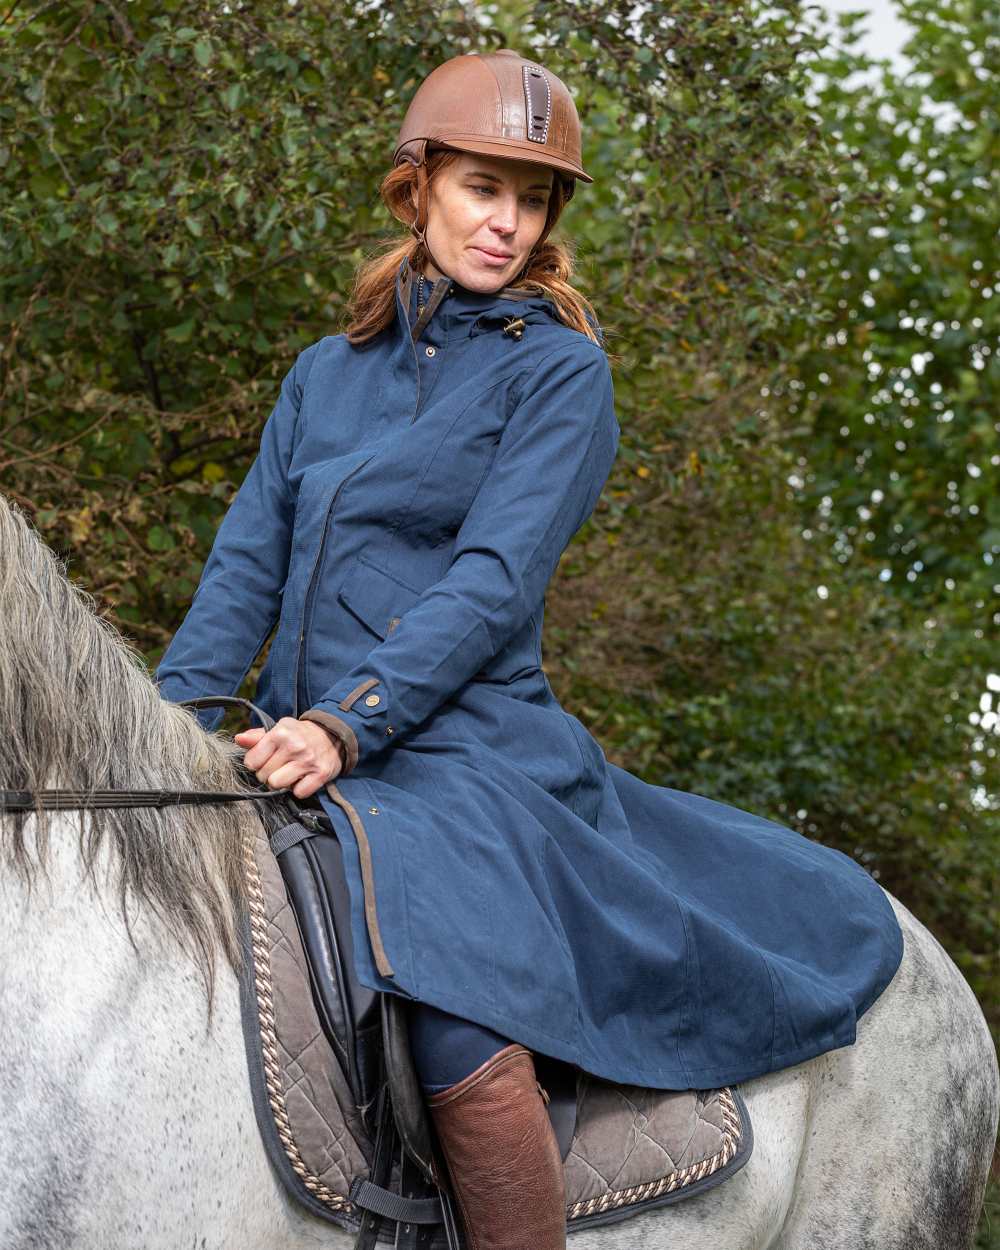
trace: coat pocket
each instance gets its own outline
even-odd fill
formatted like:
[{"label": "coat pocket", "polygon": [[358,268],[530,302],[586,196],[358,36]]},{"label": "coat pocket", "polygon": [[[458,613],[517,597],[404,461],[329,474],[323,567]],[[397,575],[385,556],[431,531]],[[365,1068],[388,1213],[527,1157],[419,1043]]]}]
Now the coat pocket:
[{"label": "coat pocket", "polygon": [[379,638],[384,639],[391,633],[407,610],[419,600],[423,592],[404,583],[395,576],[376,566],[362,555],[355,558],[338,590],[338,598],[345,607]]}]

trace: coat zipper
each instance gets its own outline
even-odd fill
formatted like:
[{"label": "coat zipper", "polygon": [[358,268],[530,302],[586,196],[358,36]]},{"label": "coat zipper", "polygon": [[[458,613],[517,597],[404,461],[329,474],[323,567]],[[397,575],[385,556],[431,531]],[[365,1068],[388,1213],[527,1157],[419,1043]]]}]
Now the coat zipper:
[{"label": "coat zipper", "polygon": [[313,562],[304,603],[296,654],[293,689],[293,715],[296,719],[299,715],[299,693],[303,644],[313,595],[317,572],[326,548],[333,511],[343,486],[371,460],[376,453],[372,453],[341,480],[338,484],[328,506],[321,543]]},{"label": "coat zipper", "polygon": [[[327,794],[346,814],[354,832],[360,858],[366,927],[376,967],[380,975],[389,980],[396,975],[384,949],[378,921],[371,850],[367,834],[356,808],[340,792],[335,783],[331,782],[326,785]],[[328,506],[322,539],[312,566],[306,592],[298,642],[294,675],[294,715],[298,717],[298,700],[303,644],[315,587],[316,575],[326,548],[333,511],[342,487],[374,457],[374,452],[340,481]],[[407,328],[415,363],[417,384],[417,399],[410,425],[415,420],[419,410],[420,374],[415,342],[409,332],[409,315],[406,307]]]},{"label": "coat zipper", "polygon": [[[409,292],[404,307],[407,326],[407,336],[410,341],[414,359],[416,375],[416,401],[414,411],[409,424],[413,425],[419,413],[421,385],[421,377],[419,363],[419,359],[416,348],[416,341],[413,337],[410,325],[408,304],[409,300]],[[432,313],[453,288],[453,283],[449,280],[447,284],[443,289],[441,295],[435,299],[433,293],[428,303],[433,302]]]},{"label": "coat zipper", "polygon": [[409,423],[411,426],[415,421],[419,411],[421,380],[419,364],[419,360],[417,355],[415,342],[411,338],[411,348],[413,353],[416,375],[416,398],[414,410]]},{"label": "coat zipper", "polygon": [[[386,978],[393,978],[395,974],[384,948],[379,927],[375,894],[372,859],[369,841],[362,821],[355,808],[340,792],[332,781],[325,786],[327,793],[345,812],[352,827],[358,847],[361,865],[365,920],[374,959],[379,974]],[[298,696],[303,643],[315,586],[316,575],[326,548],[333,511],[343,486],[377,454],[373,453],[340,481],[329,503],[325,520],[323,536],[312,567],[304,603],[298,643],[294,676],[294,717],[299,717]]]},{"label": "coat zipper", "polygon": [[419,363],[416,347],[416,343],[412,336],[411,328],[409,318],[409,311],[408,307],[404,306],[406,318],[406,337],[410,343],[414,361],[416,381],[416,397],[414,410],[409,423],[411,425],[415,422],[419,409],[421,382]]}]

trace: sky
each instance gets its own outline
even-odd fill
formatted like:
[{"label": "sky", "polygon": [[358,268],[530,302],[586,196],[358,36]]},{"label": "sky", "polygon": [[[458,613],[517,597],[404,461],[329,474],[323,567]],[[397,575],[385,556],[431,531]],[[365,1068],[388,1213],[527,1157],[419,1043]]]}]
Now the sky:
[{"label": "sky", "polygon": [[834,17],[838,12],[863,11],[870,15],[862,24],[867,33],[860,46],[869,56],[890,59],[897,71],[905,70],[909,63],[899,50],[908,36],[908,27],[897,17],[895,6],[891,0],[821,0],[821,7]]}]

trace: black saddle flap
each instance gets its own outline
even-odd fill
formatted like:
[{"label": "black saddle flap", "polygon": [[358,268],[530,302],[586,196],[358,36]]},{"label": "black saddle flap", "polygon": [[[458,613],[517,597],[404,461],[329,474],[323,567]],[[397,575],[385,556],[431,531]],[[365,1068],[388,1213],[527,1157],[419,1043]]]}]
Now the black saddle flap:
[{"label": "black saddle flap", "polygon": [[374,1106],[380,1078],[381,1040],[381,1016],[378,992],[362,985],[356,978],[350,920],[350,899],[344,871],[340,844],[333,832],[318,826],[314,832],[302,827],[300,839],[286,846],[279,833],[272,839],[306,954],[314,999],[324,1032],[338,1056],[360,1109]]},{"label": "black saddle flap", "polygon": [[423,1094],[411,1055],[407,1017],[409,1004],[397,995],[387,993],[382,995],[383,1040],[386,1070],[394,1118],[399,1137],[408,1154],[419,1166],[425,1179],[430,1182],[434,1181],[432,1134]]}]

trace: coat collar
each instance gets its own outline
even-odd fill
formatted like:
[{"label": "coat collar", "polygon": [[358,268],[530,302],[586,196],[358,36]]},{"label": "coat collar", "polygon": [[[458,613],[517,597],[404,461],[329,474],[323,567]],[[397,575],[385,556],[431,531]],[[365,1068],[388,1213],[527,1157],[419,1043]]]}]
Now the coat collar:
[{"label": "coat collar", "polygon": [[426,303],[422,314],[416,314],[417,273],[404,256],[397,273],[396,284],[397,312],[400,325],[408,326],[411,337],[415,342],[430,324],[447,338],[473,337],[496,328],[516,338],[524,334],[530,325],[560,320],[554,303],[536,292],[516,287],[506,287],[495,293],[474,292],[445,276],[433,282],[425,278],[423,291]]}]

